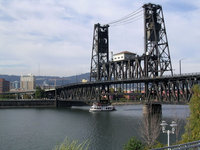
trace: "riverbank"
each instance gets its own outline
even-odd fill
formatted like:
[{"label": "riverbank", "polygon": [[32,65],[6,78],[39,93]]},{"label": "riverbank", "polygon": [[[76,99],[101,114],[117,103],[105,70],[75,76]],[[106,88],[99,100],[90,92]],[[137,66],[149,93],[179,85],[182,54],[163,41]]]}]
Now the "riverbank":
[{"label": "riverbank", "polygon": [[141,102],[112,102],[112,105],[116,106],[121,105],[135,105],[144,104]]},{"label": "riverbank", "polygon": [[55,100],[2,100],[4,101],[0,101],[0,108],[16,108],[21,107],[19,108],[26,107],[24,108],[37,107],[56,107],[56,105],[57,105]]},{"label": "riverbank", "polygon": [[[127,102],[129,101],[125,102],[112,102],[112,105],[116,106],[121,105],[139,105],[148,103],[149,102],[141,102],[137,101],[133,102],[134,101],[130,102],[131,101]],[[188,105],[188,102],[160,102],[154,101],[156,102],[151,102],[149,103],[161,104],[177,105]]]},{"label": "riverbank", "polygon": [[[38,100],[34,99],[36,100],[0,100],[0,108],[5,108],[24,107],[45,107],[63,107],[80,106],[84,106],[89,104],[83,101],[73,101],[57,100]],[[134,101],[112,101],[112,105],[116,106],[125,105],[141,105],[146,104],[146,102]],[[159,104],[165,104],[182,105],[186,105],[189,103],[181,102],[152,102],[150,103]]]},{"label": "riverbank", "polygon": [[57,100],[2,100],[4,101],[0,101],[0,108],[20,108],[18,107],[22,108],[25,107],[23,108],[28,108],[43,107],[43,108],[50,107],[55,107],[53,108],[60,107],[65,107],[78,106],[82,106],[86,105],[86,103],[82,101],[73,101]]}]

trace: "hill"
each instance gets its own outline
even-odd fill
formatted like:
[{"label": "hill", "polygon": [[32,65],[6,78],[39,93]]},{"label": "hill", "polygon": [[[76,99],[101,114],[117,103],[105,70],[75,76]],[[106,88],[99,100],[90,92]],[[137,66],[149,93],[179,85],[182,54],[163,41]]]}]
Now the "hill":
[{"label": "hill", "polygon": [[[88,73],[84,73],[86,74],[82,74],[73,76],[66,77],[50,76],[35,76],[36,86],[45,85],[47,86],[48,84],[49,86],[58,85],[56,86],[64,85],[68,84],[73,83],[81,82],[83,78],[84,79],[89,80],[89,78],[90,74]],[[4,78],[6,80],[11,82],[18,81],[20,82],[20,76],[14,75],[0,75],[0,78]]]}]

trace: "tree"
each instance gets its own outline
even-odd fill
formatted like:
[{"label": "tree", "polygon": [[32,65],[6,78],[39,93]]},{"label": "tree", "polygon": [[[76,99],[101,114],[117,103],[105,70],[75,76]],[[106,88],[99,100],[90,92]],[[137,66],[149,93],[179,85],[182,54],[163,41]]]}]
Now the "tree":
[{"label": "tree", "polygon": [[161,118],[160,114],[153,114],[149,113],[151,114],[143,114],[143,121],[140,127],[141,135],[142,139],[144,140],[145,144],[147,144],[148,147],[152,147],[153,145],[157,144],[156,141],[156,140],[158,137],[160,133],[160,122]]},{"label": "tree", "polygon": [[23,99],[31,99],[31,96],[27,94],[24,94],[23,97]]},{"label": "tree", "polygon": [[140,141],[134,137],[132,137],[128,142],[128,143],[124,145],[124,150],[143,150],[144,148],[144,146],[141,141]]},{"label": "tree", "polygon": [[110,87],[112,88],[109,89],[110,93],[114,93],[115,92],[114,88]]},{"label": "tree", "polygon": [[198,85],[194,85],[193,89],[192,90],[193,94],[191,99],[190,100],[189,105],[190,111],[190,115],[188,119],[187,118],[187,122],[185,128],[185,132],[182,136],[183,143],[184,142],[189,142],[193,141],[200,140],[200,125],[199,127],[200,123],[200,86]]},{"label": "tree", "polygon": [[40,87],[36,87],[35,96],[36,99],[44,98],[44,89],[43,91]]}]

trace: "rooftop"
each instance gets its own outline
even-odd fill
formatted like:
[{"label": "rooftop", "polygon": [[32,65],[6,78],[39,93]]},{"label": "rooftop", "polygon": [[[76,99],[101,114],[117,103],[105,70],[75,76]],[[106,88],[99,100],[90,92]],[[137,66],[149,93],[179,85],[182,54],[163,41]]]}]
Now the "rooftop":
[{"label": "rooftop", "polygon": [[136,53],[134,53],[127,51],[122,51],[122,52],[114,54],[114,55],[125,54],[131,54],[136,55]]}]

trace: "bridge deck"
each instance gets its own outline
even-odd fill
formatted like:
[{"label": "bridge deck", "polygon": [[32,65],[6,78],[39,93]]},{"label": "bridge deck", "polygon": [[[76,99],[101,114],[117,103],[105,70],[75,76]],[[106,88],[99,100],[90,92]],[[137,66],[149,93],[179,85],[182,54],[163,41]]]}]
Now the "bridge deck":
[{"label": "bridge deck", "polygon": [[[55,92],[58,99],[74,101],[72,100],[81,100],[86,101],[91,100],[98,100],[107,98],[108,99],[114,95],[133,95],[132,93],[128,94],[128,90],[133,92],[135,96],[141,92],[140,99],[147,101],[151,101],[155,100],[159,102],[170,102],[174,101],[182,103],[183,102],[187,102],[190,100],[192,93],[191,89],[195,83],[196,84],[200,83],[200,73],[195,73],[191,74],[186,74],[170,76],[166,76],[150,78],[144,78],[146,77],[138,78],[118,80],[102,81],[80,83],[76,83],[57,87]],[[110,88],[115,89],[111,93]]]},{"label": "bridge deck", "polygon": [[71,88],[81,86],[93,86],[91,85],[95,86],[102,85],[119,84],[134,83],[138,83],[153,82],[170,81],[181,81],[189,79],[194,78],[197,80],[200,80],[200,73],[193,73],[189,74],[186,74],[170,76],[171,75],[167,76],[157,77],[147,78],[147,77],[131,79],[116,80],[114,81],[115,80],[107,81],[97,81],[93,82],[79,83],[74,83],[56,87],[56,89],[69,88],[67,87]]}]

